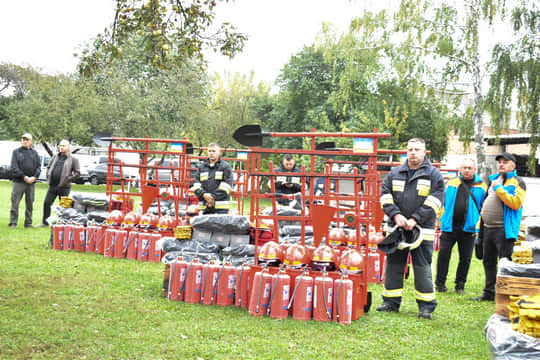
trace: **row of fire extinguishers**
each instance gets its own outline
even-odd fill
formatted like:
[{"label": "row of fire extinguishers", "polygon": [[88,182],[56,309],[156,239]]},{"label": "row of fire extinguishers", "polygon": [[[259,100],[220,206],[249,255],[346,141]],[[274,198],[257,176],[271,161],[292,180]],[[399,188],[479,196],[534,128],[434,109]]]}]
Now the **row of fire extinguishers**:
[{"label": "row of fire extinguishers", "polygon": [[[236,267],[226,261],[221,264],[213,262],[204,265],[195,258],[189,262],[180,257],[171,264],[168,293],[169,300],[208,305],[234,306],[248,308],[249,314],[255,316],[268,316],[281,319],[286,318],[292,313],[293,319],[306,321],[312,319],[318,321],[335,321],[342,324],[350,324],[352,320],[352,311],[354,290],[352,281],[346,274],[363,271],[363,257],[359,250],[350,249],[341,256],[345,259],[340,266],[341,276],[335,279],[328,272],[336,270],[337,255],[331,247],[324,245],[314,250],[312,257],[303,245],[295,244],[289,246],[284,256],[281,246],[272,240],[262,246],[257,257],[262,268],[253,275],[251,266],[245,264]],[[270,267],[280,266],[278,271],[271,275]],[[297,275],[293,281],[293,272]]]},{"label": "row of fire extinguishers", "polygon": [[132,259],[141,261],[160,262],[163,254],[159,241],[163,236],[172,236],[174,219],[167,215],[161,217],[151,214],[141,215],[135,212],[130,212],[125,215],[119,210],[112,210],[107,217],[105,224],[90,222],[85,225],[71,220],[66,222],[59,221],[52,228],[52,245],[54,250],[71,250],[85,252],[97,253],[108,257]]}]

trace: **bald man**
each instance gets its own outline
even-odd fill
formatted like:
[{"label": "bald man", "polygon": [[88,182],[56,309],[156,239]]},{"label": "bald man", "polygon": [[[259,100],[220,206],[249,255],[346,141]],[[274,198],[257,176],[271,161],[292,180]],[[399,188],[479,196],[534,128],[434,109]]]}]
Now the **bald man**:
[{"label": "bald man", "polygon": [[59,152],[53,156],[47,167],[47,176],[49,187],[44,202],[42,223],[37,227],[49,226],[47,220],[50,215],[52,205],[57,197],[68,196],[70,192],[72,182],[80,176],[80,168],[79,161],[70,154],[70,144],[68,140],[61,140],[59,144]]}]

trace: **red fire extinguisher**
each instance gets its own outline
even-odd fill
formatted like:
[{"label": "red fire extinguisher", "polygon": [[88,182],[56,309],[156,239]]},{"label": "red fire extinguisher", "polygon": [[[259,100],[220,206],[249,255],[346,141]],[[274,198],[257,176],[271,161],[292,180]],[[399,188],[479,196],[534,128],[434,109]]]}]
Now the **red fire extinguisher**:
[{"label": "red fire extinguisher", "polygon": [[216,262],[211,261],[203,267],[203,277],[202,292],[201,296],[200,303],[206,305],[213,305],[216,298],[215,294],[218,274],[220,271],[220,266],[215,263]]},{"label": "red fire extinguisher", "polygon": [[334,290],[335,296],[334,309],[335,309],[334,313],[333,320],[341,324],[351,324],[352,317],[353,287],[353,282],[347,276],[346,272],[344,272],[340,279],[336,280],[334,283]]},{"label": "red fire extinguisher", "polygon": [[97,237],[99,226],[95,225],[88,225],[86,229],[86,241],[85,246],[86,252],[90,252],[94,253],[96,251]]},{"label": "red fire extinguisher", "polygon": [[125,253],[127,259],[137,259],[138,246],[139,236],[139,232],[137,229],[137,224],[136,226],[132,228],[129,232],[128,237],[126,244],[126,245],[123,250],[123,253]]},{"label": "red fire extinguisher", "polygon": [[371,246],[367,257],[366,274],[366,279],[368,283],[376,283],[380,282],[380,277],[381,279],[380,272],[381,267],[380,260],[380,255],[377,250],[377,246]]},{"label": "red fire extinguisher", "polygon": [[59,222],[54,225],[53,234],[53,249],[58,250],[62,250],[63,248],[64,231],[65,225]]},{"label": "red fire extinguisher", "polygon": [[306,321],[310,320],[312,315],[313,289],[313,283],[314,285],[313,277],[307,275],[307,266],[305,266],[304,270],[300,276],[296,277],[295,282],[295,287],[288,307],[293,306],[293,319],[297,320]]},{"label": "red fire extinguisher", "polygon": [[117,234],[116,239],[114,245],[114,257],[119,259],[125,257],[125,252],[124,254],[123,250],[125,247],[127,240],[127,231],[123,229],[119,229],[118,231],[117,229]]},{"label": "red fire extinguisher", "polygon": [[118,234],[118,230],[114,228],[110,228],[106,230],[105,238],[104,253],[105,258],[106,257],[114,257],[114,253],[117,234]]},{"label": "red fire extinguisher", "polygon": [[100,226],[96,235],[98,240],[96,244],[96,253],[103,255],[104,255],[106,230],[108,229],[108,225],[104,224],[105,225]]},{"label": "red fire extinguisher", "polygon": [[186,273],[189,264],[180,257],[172,263],[171,272],[169,283],[168,298],[175,301],[184,301],[184,290],[182,287],[185,281]]},{"label": "red fire extinguisher", "polygon": [[186,277],[183,285],[180,291],[184,291],[184,298],[185,302],[190,303],[199,303],[201,299],[202,276],[203,270],[203,266],[197,259],[193,259],[190,263],[189,267],[186,271]]},{"label": "red fire extinguisher", "polygon": [[150,239],[150,233],[146,232],[141,232],[138,237],[139,243],[138,241],[137,260],[140,261],[148,261],[150,244],[149,237]]},{"label": "red fire extinguisher", "polygon": [[148,261],[158,263],[161,261],[162,253],[162,249],[159,242],[157,242],[161,239],[162,235],[158,232],[154,232],[150,235],[149,242],[149,250]]},{"label": "red fire extinguisher", "polygon": [[250,266],[244,263],[240,267],[236,268],[236,274],[235,305],[238,307],[248,307],[249,303],[250,274]]},{"label": "red fire extinguisher", "polygon": [[233,305],[234,301],[234,288],[236,280],[235,269],[230,262],[226,262],[222,267],[218,276],[217,287],[217,305],[224,306],[229,306]]},{"label": "red fire extinguisher", "polygon": [[327,322],[332,320],[333,300],[333,292],[334,282],[332,278],[328,276],[327,272],[323,269],[322,275],[315,278],[314,283],[313,317],[313,320]]},{"label": "red fire extinguisher", "polygon": [[74,245],[73,244],[73,224],[69,223],[67,224],[66,224],[64,228],[63,245],[63,250],[69,250],[73,249]]},{"label": "red fire extinguisher", "polygon": [[288,317],[288,306],[290,295],[290,277],[284,270],[284,263],[281,268],[277,273],[272,276],[273,287],[267,311],[267,315],[273,318],[284,319]]},{"label": "red fire extinguisher", "polygon": [[84,226],[80,224],[74,224],[72,232],[73,232],[72,236],[73,242],[73,249],[76,251],[85,251],[86,237],[86,230]]},{"label": "red fire extinguisher", "polygon": [[257,316],[262,316],[266,313],[266,309],[269,301],[272,284],[272,275],[269,274],[265,264],[263,268],[260,272],[255,273],[251,294],[250,295],[248,311],[250,315]]}]

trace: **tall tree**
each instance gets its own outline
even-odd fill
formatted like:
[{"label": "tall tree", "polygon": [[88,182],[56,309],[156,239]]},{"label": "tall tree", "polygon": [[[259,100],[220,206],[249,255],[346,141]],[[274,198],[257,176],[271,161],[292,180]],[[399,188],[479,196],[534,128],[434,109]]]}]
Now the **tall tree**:
[{"label": "tall tree", "polygon": [[101,34],[96,37],[91,47],[84,50],[80,57],[81,61],[79,67],[81,74],[89,75],[113,59],[122,58],[127,43],[137,34],[142,40],[143,54],[142,61],[146,64],[161,68],[168,68],[170,63],[177,64],[186,63],[190,61],[203,59],[203,51],[209,48],[226,56],[231,57],[241,50],[247,37],[236,31],[233,25],[226,23],[220,25],[215,23],[215,12],[218,2],[226,2],[230,0],[116,0],[116,11],[112,25]]},{"label": "tall tree", "polygon": [[532,171],[536,165],[536,152],[540,143],[540,9],[540,5],[534,1],[524,1],[514,4],[509,14],[517,40],[510,44],[499,44],[493,48],[491,67],[490,86],[487,98],[488,108],[492,117],[492,122],[497,130],[507,127],[512,117],[512,110],[516,110],[517,116],[521,127],[531,134],[531,145],[529,157],[529,167]]}]

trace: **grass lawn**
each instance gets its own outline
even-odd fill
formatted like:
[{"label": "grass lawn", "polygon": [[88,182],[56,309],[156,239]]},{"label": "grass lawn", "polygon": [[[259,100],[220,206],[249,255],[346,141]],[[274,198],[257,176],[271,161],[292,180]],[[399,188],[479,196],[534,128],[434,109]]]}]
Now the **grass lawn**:
[{"label": "grass lawn", "polygon": [[[405,293],[400,313],[378,313],[373,310],[381,301],[382,285],[369,285],[374,301],[371,311],[346,327],[335,323],[305,322],[288,319],[280,320],[250,316],[247,311],[234,307],[206,306],[169,301],[161,296],[164,265],[110,258],[95,254],[52,250],[46,248],[49,236],[49,228],[27,229],[22,226],[24,209],[21,203],[19,226],[12,230],[8,228],[11,182],[0,181],[0,345],[0,359],[316,359],[488,359],[492,356],[482,330],[494,309],[494,302],[470,302],[469,297],[481,294],[484,279],[481,261],[473,259],[465,296],[450,292],[437,294],[438,306],[431,321],[417,318],[417,306],[414,299],[414,275],[405,281]],[[47,185],[37,184],[34,211],[34,225],[40,222]],[[452,291],[458,251],[454,249],[447,285]],[[104,191],[104,187],[74,185],[71,191]]]}]

